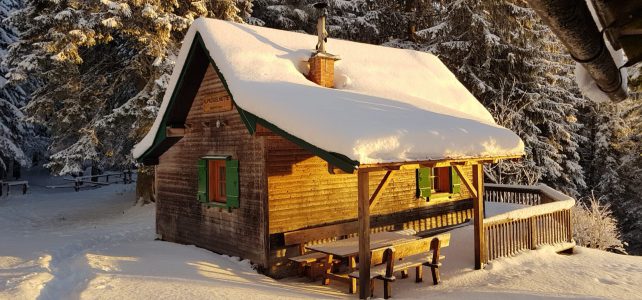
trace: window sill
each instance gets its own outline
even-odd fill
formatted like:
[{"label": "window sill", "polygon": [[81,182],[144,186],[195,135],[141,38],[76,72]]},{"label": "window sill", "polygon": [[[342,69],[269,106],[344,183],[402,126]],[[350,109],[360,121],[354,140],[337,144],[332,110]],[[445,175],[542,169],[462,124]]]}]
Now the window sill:
[{"label": "window sill", "polygon": [[431,196],[427,198],[424,197],[418,198],[432,204],[444,202],[446,202],[455,198],[459,197],[461,195],[458,193],[451,193],[445,192],[443,193],[437,193],[431,194]]},{"label": "window sill", "polygon": [[207,202],[202,204],[207,207],[220,208],[226,208],[231,210],[234,207],[232,207],[226,203],[218,202]]},{"label": "window sill", "polygon": [[431,200],[445,199],[452,198],[453,195],[456,195],[446,192],[440,192],[442,193],[438,193],[430,194],[432,195],[428,198]]}]

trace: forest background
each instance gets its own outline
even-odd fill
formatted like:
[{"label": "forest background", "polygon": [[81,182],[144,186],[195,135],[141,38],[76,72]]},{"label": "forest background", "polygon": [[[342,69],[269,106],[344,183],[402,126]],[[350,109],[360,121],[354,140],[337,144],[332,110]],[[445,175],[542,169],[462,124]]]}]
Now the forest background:
[{"label": "forest background", "polygon": [[[296,0],[119,0],[0,0],[0,178],[11,176],[14,169],[43,165],[57,175],[76,174],[90,167],[97,169],[116,169],[132,167],[131,149],[146,133],[155,118],[184,34],[193,20],[202,16],[287,30],[315,34],[318,13],[310,1]],[[642,128],[641,120],[642,66],[628,68],[630,99],[620,103],[600,103],[591,101],[581,94],[575,79],[575,63],[555,36],[523,0],[329,0],[328,29],[330,37],[428,52],[438,55],[464,84],[491,112],[498,123],[516,132],[526,143],[526,157],[520,162],[504,162],[485,170],[488,182],[519,184],[544,183],[586,203],[594,197],[612,208],[629,254],[642,254]]]}]

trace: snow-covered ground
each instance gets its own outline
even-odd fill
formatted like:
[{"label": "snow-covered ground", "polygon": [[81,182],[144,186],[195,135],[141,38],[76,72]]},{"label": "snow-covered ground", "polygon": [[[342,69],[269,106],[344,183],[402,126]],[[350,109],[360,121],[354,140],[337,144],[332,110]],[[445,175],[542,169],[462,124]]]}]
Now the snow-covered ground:
[{"label": "snow-covered ground", "polygon": [[[9,198],[0,198],[0,299],[239,299],[357,298],[345,293],[347,287],[339,282],[326,286],[296,278],[277,281],[256,273],[248,262],[220,255],[199,248],[154,240],[154,206],[135,206],[134,185],[118,184],[103,188],[78,192],[71,190],[49,190],[44,187],[50,179],[36,178],[30,180],[34,186],[28,195],[13,195]],[[625,256],[577,247],[575,256],[559,255],[549,248],[526,252],[511,258],[498,259],[480,271],[472,271],[472,232],[468,226],[454,231],[450,247],[445,249],[446,260],[442,272],[442,284],[434,286],[428,281],[416,285],[413,279],[400,280],[392,286],[395,299],[421,298],[440,299],[524,299],[577,298],[642,299],[642,257]],[[382,296],[381,284],[376,282],[375,296]]]}]

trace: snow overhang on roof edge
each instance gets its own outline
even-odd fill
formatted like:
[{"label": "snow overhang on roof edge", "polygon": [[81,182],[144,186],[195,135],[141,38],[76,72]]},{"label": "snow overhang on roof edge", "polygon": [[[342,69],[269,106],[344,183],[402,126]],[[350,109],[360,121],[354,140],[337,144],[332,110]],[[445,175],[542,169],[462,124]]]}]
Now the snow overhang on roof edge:
[{"label": "snow overhang on roof edge", "polygon": [[[273,38],[276,30],[261,28],[218,21],[198,19],[187,34],[175,67],[158,115],[152,127],[146,137],[139,143],[135,147],[133,151],[134,157],[141,161],[157,161],[159,155],[176,142],[175,138],[169,138],[165,136],[164,131],[158,129],[165,128],[168,124],[168,117],[174,108],[177,95],[184,87],[184,77],[191,73],[192,61],[199,53],[207,57],[199,59],[207,61],[215,68],[231,96],[240,115],[251,133],[255,130],[257,122],[265,126],[289,139],[294,141],[302,147],[309,150],[327,160],[331,163],[345,171],[349,170],[354,170],[359,164],[359,159],[353,158],[364,158],[356,151],[343,151],[344,153],[339,152],[334,149],[324,150],[324,145],[317,145],[320,144],[329,144],[323,140],[319,144],[309,140],[319,140],[317,136],[308,132],[294,133],[284,128],[292,128],[291,124],[282,121],[279,114],[264,111],[260,109],[256,112],[263,113],[264,117],[247,111],[245,105],[236,100],[237,93],[240,94],[244,101],[250,106],[259,99],[262,102],[276,101],[275,98],[281,97],[285,94],[273,91],[275,95],[264,93],[260,95],[268,95],[264,98],[248,97],[247,89],[241,89],[247,85],[252,86],[258,86],[265,89],[265,83],[277,85],[276,89],[277,91],[279,82],[267,82],[259,80],[249,80],[239,75],[243,70],[242,66],[238,70],[231,67],[236,61],[227,61],[223,59],[223,67],[219,68],[210,54],[212,49],[208,48],[214,48],[215,56],[224,58],[231,54],[224,51],[238,52],[243,50],[236,49],[226,50],[226,46],[232,48],[236,45],[218,45],[213,32],[202,33],[202,29],[217,31],[212,28],[225,27],[218,30],[227,30],[232,31],[236,28],[242,31],[251,30],[254,34],[258,30]],[[491,158],[494,157],[519,156],[524,154],[523,143],[515,134],[502,127],[496,125],[486,110],[470,95],[467,96],[476,102],[474,104],[468,99],[463,100],[473,112],[483,110],[482,114],[475,117],[467,114],[455,111],[452,109],[441,107],[434,109],[429,109],[422,107],[424,103],[422,103],[413,96],[408,95],[409,92],[404,90],[399,96],[401,100],[383,98],[366,94],[362,91],[358,91],[359,86],[343,90],[339,89],[322,89],[312,85],[304,86],[308,84],[305,76],[295,69],[297,75],[303,78],[305,82],[294,82],[298,87],[303,85],[303,93],[319,98],[319,92],[323,96],[327,96],[329,91],[332,97],[326,98],[329,102],[337,102],[335,98],[340,98],[341,102],[338,106],[345,106],[363,115],[362,111],[364,108],[354,104],[355,101],[363,100],[370,101],[388,101],[385,103],[374,103],[370,106],[365,107],[366,110],[376,108],[382,108],[377,104],[393,104],[399,106],[405,106],[398,110],[396,106],[388,109],[404,117],[408,115],[418,114],[422,117],[431,117],[441,121],[432,123],[442,126],[421,126],[428,128],[421,131],[421,133],[430,132],[432,127],[434,132],[441,130],[447,133],[452,132],[454,127],[462,127],[457,129],[465,133],[467,130],[475,131],[477,127],[486,127],[489,134],[483,142],[489,144],[483,146],[490,150],[483,153],[473,152],[456,154],[457,147],[453,147],[454,153],[450,158],[481,157]],[[448,74],[440,74],[443,75],[449,75],[452,77],[450,81],[446,82],[446,86],[439,86],[445,93],[449,93],[453,95],[462,95],[466,96],[467,91],[441,63],[427,60],[434,65],[428,65],[426,71],[430,71],[434,73],[439,71],[444,73],[444,68]],[[372,159],[366,155],[366,160],[371,159],[366,163],[373,163],[400,162],[418,160],[427,160],[431,158],[427,156],[417,157],[396,157],[394,152],[392,156],[385,159],[377,160],[377,158]],[[385,48],[383,51],[395,52],[396,56],[422,56],[429,55],[413,51],[409,54],[408,51],[396,52],[399,49]],[[352,146],[359,146],[356,140],[360,137],[358,133],[352,133],[352,135],[348,134],[338,137],[345,141],[352,142]],[[352,46],[352,44],[357,44],[358,47],[376,47],[357,43],[334,40],[338,44]],[[309,36],[283,31],[278,31],[278,35],[295,35],[297,39],[304,38]],[[300,110],[306,108],[306,104],[302,104],[303,100],[298,101],[293,105]],[[260,42],[275,44],[279,51],[283,51],[282,46],[266,38],[268,42]],[[437,155],[433,160],[443,160],[449,158],[447,155]],[[452,121],[453,125],[445,129],[436,127],[444,127],[443,124],[451,124],[446,121]],[[231,75],[234,87],[231,87],[226,75]],[[444,145],[448,145],[447,135],[441,137]],[[507,140],[511,146],[506,151],[503,151]],[[355,150],[348,145],[340,149],[344,149]],[[202,35],[208,36],[210,41],[204,40]],[[361,130],[365,135],[373,133]],[[243,33],[232,33],[237,37]],[[377,51],[382,51],[382,47],[377,47]],[[416,104],[420,106],[408,106],[408,104]],[[407,131],[414,128],[412,126],[408,126]],[[299,77],[291,81],[300,81]],[[474,138],[468,143],[475,143]],[[427,103],[436,106],[440,104],[431,103]],[[452,112],[452,114],[446,114],[443,112]],[[319,110],[312,110],[313,114]],[[459,144],[465,146],[467,145],[460,142]],[[494,139],[498,137],[499,143]],[[324,123],[331,118],[326,118]],[[318,125],[326,125],[328,124],[319,124],[316,119]],[[245,45],[246,48],[253,45]],[[276,103],[282,106],[284,103]],[[406,114],[397,113],[401,111]],[[438,98],[444,95],[437,95]],[[232,58],[228,60],[234,60],[234,56]],[[379,132],[374,132],[375,136]],[[469,147],[472,151],[474,147]],[[296,49],[294,52],[301,51]],[[282,60],[279,64],[283,65]],[[434,78],[434,81],[440,81]],[[275,57],[280,55],[274,54]],[[432,85],[436,85],[432,81]],[[414,61],[411,63],[418,63]],[[279,125],[285,125],[285,127]]]}]

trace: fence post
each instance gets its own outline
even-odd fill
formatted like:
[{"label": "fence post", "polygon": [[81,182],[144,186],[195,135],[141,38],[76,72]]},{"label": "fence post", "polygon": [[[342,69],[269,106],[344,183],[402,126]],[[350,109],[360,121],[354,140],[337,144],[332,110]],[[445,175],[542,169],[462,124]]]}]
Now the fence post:
[{"label": "fence post", "polygon": [[530,244],[530,249],[533,250],[536,248],[537,242],[537,236],[538,232],[537,231],[536,216],[531,216],[529,219],[530,231],[531,237],[530,241],[531,245]]},{"label": "fence post", "polygon": [[568,209],[565,214],[566,216],[566,224],[568,225],[566,230],[568,230],[567,236],[568,240],[569,243],[573,241],[573,217],[571,214],[574,212],[570,209]]}]

